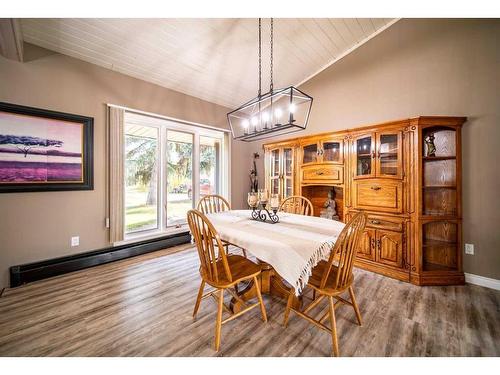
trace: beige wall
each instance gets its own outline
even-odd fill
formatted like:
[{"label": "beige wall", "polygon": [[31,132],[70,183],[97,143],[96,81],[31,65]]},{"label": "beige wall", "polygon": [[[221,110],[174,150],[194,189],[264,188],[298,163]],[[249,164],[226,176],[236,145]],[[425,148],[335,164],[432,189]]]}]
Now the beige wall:
[{"label": "beige wall", "polygon": [[464,272],[500,279],[500,160],[499,156],[500,142],[500,20],[435,20],[412,19],[400,21],[349,55],[299,87],[314,98],[310,122],[306,131],[299,134],[308,134],[345,129],[375,123],[421,115],[441,115],[466,116],[470,119],[463,127],[463,242],[475,244],[475,255],[464,255]]},{"label": "beige wall", "polygon": [[[0,288],[8,284],[8,266],[77,253],[108,246],[108,235],[104,223],[106,215],[105,208],[105,128],[106,102],[219,127],[227,128],[226,114],[228,109],[139,80],[68,57],[27,45],[26,57],[28,62],[20,63],[0,57],[0,101],[84,115],[94,117],[94,172],[94,191],[0,194]],[[241,194],[246,173],[241,168],[245,147],[232,146],[232,173],[236,182],[233,186],[233,202],[237,205],[243,205]],[[70,236],[80,235],[80,247],[70,247]]]}]

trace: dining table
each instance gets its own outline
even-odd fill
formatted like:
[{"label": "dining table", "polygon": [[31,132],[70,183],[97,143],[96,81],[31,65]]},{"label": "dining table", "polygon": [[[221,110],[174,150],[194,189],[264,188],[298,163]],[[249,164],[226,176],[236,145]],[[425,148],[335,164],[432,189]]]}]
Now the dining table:
[{"label": "dining table", "polygon": [[[251,254],[261,266],[262,271],[259,280],[260,289],[263,294],[269,294],[286,300],[292,290],[295,295],[293,306],[299,308],[302,302],[301,293],[306,285],[314,267],[322,260],[328,259],[330,252],[345,224],[339,221],[312,216],[308,216],[282,212],[278,212],[279,221],[275,223],[252,218],[252,210],[229,210],[206,215],[216,230],[221,240],[242,249]],[[256,297],[255,285],[251,281],[245,288],[238,292],[239,300],[233,298],[230,305],[234,312],[238,312],[244,308],[242,302]]]}]

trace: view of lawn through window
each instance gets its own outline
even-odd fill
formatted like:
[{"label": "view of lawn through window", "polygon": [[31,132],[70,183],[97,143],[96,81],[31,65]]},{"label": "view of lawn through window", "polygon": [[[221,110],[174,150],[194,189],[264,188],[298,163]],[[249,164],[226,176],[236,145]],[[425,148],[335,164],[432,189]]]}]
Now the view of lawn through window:
[{"label": "view of lawn through window", "polygon": [[192,182],[193,134],[167,130],[167,226],[183,224],[186,220],[186,214],[193,206]]},{"label": "view of lawn through window", "polygon": [[158,129],[151,127],[145,127],[137,125],[132,125],[126,124],[125,129],[125,224],[127,234],[128,232],[140,231],[158,228],[157,211],[157,202],[158,198],[157,183],[157,167]]},{"label": "view of lawn through window", "polygon": [[[153,122],[151,126],[142,119],[138,122],[137,117],[131,117],[133,121],[125,122],[125,234],[133,234],[144,231],[161,230],[178,227],[186,223],[186,212],[196,206],[197,199],[206,195],[221,193],[224,137],[222,132],[207,130],[180,131],[169,127],[169,123],[161,124]],[[193,189],[193,182],[197,183],[196,189]],[[198,178],[194,178],[193,173],[198,173]],[[197,165],[192,164],[197,159]]]}]

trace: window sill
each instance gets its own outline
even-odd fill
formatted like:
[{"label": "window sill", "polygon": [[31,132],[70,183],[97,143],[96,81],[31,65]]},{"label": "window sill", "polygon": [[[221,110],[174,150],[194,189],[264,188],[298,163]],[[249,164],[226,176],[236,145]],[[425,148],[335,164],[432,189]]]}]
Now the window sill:
[{"label": "window sill", "polygon": [[158,231],[143,233],[137,233],[126,235],[124,241],[118,241],[113,243],[113,246],[117,246],[122,245],[129,244],[146,240],[158,238],[174,234],[183,233],[189,233],[189,228],[187,224],[183,224],[180,228],[171,228],[166,230]]}]

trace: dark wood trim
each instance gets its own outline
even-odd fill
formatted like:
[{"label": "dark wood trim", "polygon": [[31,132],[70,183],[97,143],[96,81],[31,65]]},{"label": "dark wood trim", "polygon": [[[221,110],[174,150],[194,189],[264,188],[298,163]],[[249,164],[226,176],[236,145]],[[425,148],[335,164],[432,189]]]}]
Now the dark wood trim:
[{"label": "dark wood trim", "polygon": [[83,126],[83,145],[82,154],[83,178],[82,182],[24,183],[4,183],[0,184],[0,193],[36,192],[57,191],[90,190],[94,190],[93,171],[94,164],[93,155],[93,127],[94,119],[90,117],[54,111],[38,108],[24,106],[10,103],[0,102],[0,111],[36,117],[40,117],[65,121],[81,123]]},{"label": "dark wood trim", "polygon": [[95,266],[167,248],[182,244],[189,243],[192,239],[188,231],[163,237],[119,246],[106,248],[69,256],[51,259],[22,265],[18,265],[10,267],[10,287],[12,288],[27,283]]}]

